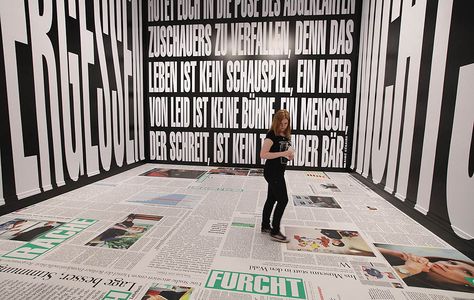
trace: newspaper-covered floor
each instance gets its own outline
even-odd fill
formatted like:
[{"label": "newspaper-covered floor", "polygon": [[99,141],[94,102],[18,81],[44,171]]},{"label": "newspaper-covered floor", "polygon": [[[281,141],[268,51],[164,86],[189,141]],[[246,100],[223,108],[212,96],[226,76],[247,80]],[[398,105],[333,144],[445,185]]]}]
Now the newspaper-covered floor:
[{"label": "newspaper-covered floor", "polygon": [[260,232],[261,213],[266,197],[267,186],[260,169],[223,168],[147,164],[15,212],[0,217],[0,299],[263,299],[375,299],[448,300],[474,299],[473,262],[439,238],[401,212],[347,173],[334,173],[295,171],[286,171],[289,200],[282,222],[282,230],[291,241],[285,244],[272,241],[269,235]]}]

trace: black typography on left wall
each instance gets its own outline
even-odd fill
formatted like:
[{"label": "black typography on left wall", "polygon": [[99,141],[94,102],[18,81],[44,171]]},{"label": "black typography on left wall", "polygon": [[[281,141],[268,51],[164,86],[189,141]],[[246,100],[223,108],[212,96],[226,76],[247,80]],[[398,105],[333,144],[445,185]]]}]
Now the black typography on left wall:
[{"label": "black typography on left wall", "polygon": [[20,199],[35,198],[49,191],[59,190],[71,185],[80,185],[86,178],[111,171],[145,159],[144,138],[142,75],[142,2],[137,0],[67,0],[30,0],[14,1],[0,0],[0,206],[16,206]]}]

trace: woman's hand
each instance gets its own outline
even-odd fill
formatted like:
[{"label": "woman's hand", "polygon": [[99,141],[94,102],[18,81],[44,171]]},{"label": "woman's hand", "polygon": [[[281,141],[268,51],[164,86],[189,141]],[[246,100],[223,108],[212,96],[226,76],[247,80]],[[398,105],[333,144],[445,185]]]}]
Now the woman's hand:
[{"label": "woman's hand", "polygon": [[417,264],[417,268],[420,267],[422,267],[421,271],[424,272],[429,272],[429,271],[431,268],[432,264],[427,258],[413,254],[406,254],[408,255],[408,259],[407,259],[405,264],[409,263],[410,264]]},{"label": "woman's hand", "polygon": [[408,277],[419,274],[419,273],[424,272],[429,272],[430,268],[431,268],[432,264],[427,258],[411,254],[405,254],[409,257],[408,258],[405,262],[405,264],[398,266],[394,266],[394,268],[398,274],[402,279]]},{"label": "woman's hand", "polygon": [[401,259],[404,261],[406,261],[409,257],[409,255],[407,253],[395,250],[388,249],[380,247],[378,248],[377,248],[383,255],[387,255],[400,258]]},{"label": "woman's hand", "polygon": [[290,148],[286,151],[285,152],[287,153],[286,158],[289,160],[293,160],[294,158],[295,151],[293,147],[288,147]]},{"label": "woman's hand", "polygon": [[422,272],[428,272],[430,269],[432,264],[425,258],[417,260],[412,258],[409,258],[402,267],[410,272],[410,276],[418,274]]}]

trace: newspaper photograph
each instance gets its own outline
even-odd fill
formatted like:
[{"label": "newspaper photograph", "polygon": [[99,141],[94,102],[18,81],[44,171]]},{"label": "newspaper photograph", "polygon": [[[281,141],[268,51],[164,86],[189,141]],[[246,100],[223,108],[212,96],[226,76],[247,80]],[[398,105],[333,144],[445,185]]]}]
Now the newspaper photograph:
[{"label": "newspaper photograph", "polygon": [[209,170],[210,175],[211,174],[220,175],[231,175],[244,176],[248,176],[250,171],[250,169],[242,168],[216,168],[214,169]]},{"label": "newspaper photograph", "polygon": [[295,206],[320,207],[318,208],[336,208],[340,209],[341,207],[333,197],[324,196],[302,195],[293,195],[293,202]]},{"label": "newspaper photograph", "polygon": [[177,169],[155,168],[142,174],[140,176],[159,177],[184,178],[193,179],[199,178],[201,176],[207,172],[203,171],[197,170]]},{"label": "newspaper photograph", "polygon": [[12,240],[21,241],[30,241],[34,239],[40,235],[62,224],[61,222],[51,221],[44,221],[28,219],[14,219],[1,224],[0,225],[0,239]]},{"label": "newspaper photograph", "polygon": [[374,243],[379,251],[408,286],[474,293],[474,287],[468,283],[473,281],[474,267],[473,262],[456,250],[439,248],[414,247],[406,246]]},{"label": "newspaper photograph", "polygon": [[87,243],[85,244],[88,246],[100,247],[118,249],[127,249],[140,239],[153,225],[162,219],[162,216],[145,215],[137,214],[129,214],[126,219],[119,223],[115,224]]},{"label": "newspaper photograph", "polygon": [[357,231],[326,229],[295,227],[287,226],[285,232],[290,237],[290,241],[287,245],[287,250],[300,251],[317,252],[337,254],[368,256],[374,257],[375,255],[367,244]]}]

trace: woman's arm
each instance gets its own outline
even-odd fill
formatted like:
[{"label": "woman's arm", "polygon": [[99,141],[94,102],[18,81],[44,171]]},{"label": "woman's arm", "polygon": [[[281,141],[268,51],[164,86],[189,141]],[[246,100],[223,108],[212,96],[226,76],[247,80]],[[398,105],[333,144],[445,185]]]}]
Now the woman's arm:
[{"label": "woman's arm", "polygon": [[378,249],[384,256],[388,255],[391,256],[396,257],[403,260],[404,261],[405,261],[410,257],[404,252],[384,248],[380,247],[377,247],[377,251]]},{"label": "woman's arm", "polygon": [[398,275],[403,279],[404,278],[419,274],[419,273],[424,272],[429,272],[430,269],[432,265],[429,261],[429,260],[423,257],[417,256],[411,256],[406,260],[404,265],[397,266],[393,266]]},{"label": "woman's arm", "polygon": [[280,152],[270,152],[270,149],[273,144],[272,140],[267,138],[264,141],[260,154],[260,158],[265,159],[273,159],[281,157],[286,157],[288,158],[291,154],[289,150]]},{"label": "woman's arm", "polygon": [[403,265],[392,265],[397,273],[402,279],[408,277],[418,274],[422,272],[428,272],[432,265],[427,258],[409,253],[378,247],[377,249],[385,256],[391,256],[396,257],[404,261]]},{"label": "woman's arm", "polygon": [[290,153],[291,154],[287,157],[289,160],[293,160],[295,155],[295,150],[291,145],[288,149],[288,150]]}]

